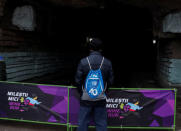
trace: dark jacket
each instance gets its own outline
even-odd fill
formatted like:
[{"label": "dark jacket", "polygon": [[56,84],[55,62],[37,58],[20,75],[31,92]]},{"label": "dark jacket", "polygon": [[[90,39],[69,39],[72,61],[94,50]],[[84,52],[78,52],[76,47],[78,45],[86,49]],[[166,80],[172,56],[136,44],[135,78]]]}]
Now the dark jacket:
[{"label": "dark jacket", "polygon": [[[81,96],[82,94],[82,86],[84,86],[85,82],[85,80],[88,74],[90,69],[87,59],[86,58],[88,57],[82,58],[78,66],[76,74],[75,79],[76,86]],[[103,78],[104,84],[105,89],[106,87],[106,93],[109,86],[113,84],[113,75],[112,64],[108,59],[104,58],[104,61],[101,70]],[[89,56],[88,56],[92,69],[95,70],[99,68],[101,64],[103,57],[100,52],[96,51],[92,51],[94,52],[91,52]],[[96,101],[96,102],[82,100],[79,102],[83,105],[103,105],[105,104],[105,100]]]}]

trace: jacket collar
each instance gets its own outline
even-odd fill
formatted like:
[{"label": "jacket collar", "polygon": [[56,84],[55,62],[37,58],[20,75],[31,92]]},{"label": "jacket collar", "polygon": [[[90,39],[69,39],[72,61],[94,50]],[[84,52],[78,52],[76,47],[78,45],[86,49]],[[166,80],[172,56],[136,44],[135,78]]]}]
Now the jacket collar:
[{"label": "jacket collar", "polygon": [[100,55],[102,54],[98,51],[92,51],[91,50],[90,55]]}]

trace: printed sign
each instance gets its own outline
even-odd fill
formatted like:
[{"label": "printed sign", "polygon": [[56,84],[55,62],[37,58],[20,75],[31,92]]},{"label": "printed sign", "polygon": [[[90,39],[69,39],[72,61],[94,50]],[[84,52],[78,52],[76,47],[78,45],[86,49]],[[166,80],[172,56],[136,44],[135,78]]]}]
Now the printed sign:
[{"label": "printed sign", "polygon": [[[126,90],[117,89],[109,91],[106,101],[107,101],[106,107],[107,109],[108,122],[108,126],[125,127],[174,127],[174,123],[175,91],[173,90],[156,90],[152,89],[146,90]],[[70,119],[70,123],[73,125],[78,125],[77,120],[79,109],[79,96],[76,92],[75,89],[71,89],[70,92],[71,93],[70,98],[70,116],[72,116]]]},{"label": "printed sign", "polygon": [[45,122],[64,123],[63,124],[67,123],[68,100],[68,88],[64,87],[53,86],[41,85],[18,84],[3,83],[0,83],[0,117],[11,118],[15,119],[28,120],[36,121]]},{"label": "printed sign", "polygon": [[[22,84],[14,83],[6,83],[0,82],[0,118],[11,118],[15,119],[36,121],[63,124],[78,125],[79,101],[80,97],[76,89],[72,88],[59,86],[39,85]],[[175,90],[159,90],[149,89],[133,90],[111,89],[107,95],[106,104],[108,120],[108,126],[121,127],[159,127],[174,128],[175,100]]]}]

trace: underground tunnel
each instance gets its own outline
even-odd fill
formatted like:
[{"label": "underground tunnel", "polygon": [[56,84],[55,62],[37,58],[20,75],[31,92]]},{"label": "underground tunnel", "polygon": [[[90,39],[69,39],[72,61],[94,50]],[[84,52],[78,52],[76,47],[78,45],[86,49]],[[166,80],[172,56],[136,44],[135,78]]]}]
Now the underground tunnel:
[{"label": "underground tunnel", "polygon": [[[152,77],[155,72],[156,70],[156,46],[152,42],[152,17],[149,11],[145,9],[141,9],[134,7],[126,6],[122,5],[117,7],[108,7],[104,9],[87,8],[79,9],[73,9],[61,12],[69,12],[62,15],[58,14],[58,19],[56,24],[57,30],[57,35],[62,34],[64,42],[61,42],[58,35],[55,39],[59,46],[59,48],[65,48],[64,51],[71,54],[72,59],[76,59],[74,64],[70,64],[73,66],[71,68],[73,72],[68,77],[68,79],[73,79],[76,69],[78,62],[81,57],[85,57],[89,52],[87,48],[86,41],[87,36],[99,37],[103,40],[104,44],[103,54],[109,59],[113,62],[113,68],[115,76],[114,86],[131,86],[130,82],[135,79],[132,77],[137,77],[140,75],[149,75]],[[140,80],[144,78],[144,76],[140,76]],[[65,25],[63,29],[61,25]],[[61,43],[68,43],[66,44],[59,44]],[[148,79],[154,79],[150,78]]]},{"label": "underground tunnel", "polygon": [[[83,2],[82,0],[69,0],[65,1],[61,0],[18,0],[14,1],[10,0],[0,0],[0,6],[4,6],[0,11],[0,58],[5,64],[5,78],[1,79],[11,82],[17,82],[43,84],[56,85],[74,85],[74,78],[78,64],[81,58],[86,57],[89,53],[88,46],[86,42],[86,37],[97,37],[101,39],[104,45],[103,50],[103,55],[112,61],[114,76],[114,83],[112,87],[121,88],[121,87],[130,88],[135,88],[174,87],[180,86],[180,61],[181,57],[180,52],[180,34],[167,31],[167,17],[169,13],[176,13],[181,8],[178,3],[173,4],[172,2],[164,4],[158,0],[156,4],[152,1],[148,1],[142,4],[143,0],[126,0],[108,0],[99,2],[95,0]],[[166,20],[165,33],[162,29],[163,20]],[[1,127],[5,129],[12,124],[4,121],[7,125]],[[54,127],[53,130],[59,130],[59,127]],[[17,128],[27,128],[21,127],[21,122]],[[44,130],[44,126],[37,126]]]},{"label": "underground tunnel", "polygon": [[[79,8],[63,6],[54,7],[48,6],[42,7],[44,11],[37,13],[37,24],[36,31],[29,32],[33,34],[37,33],[35,40],[21,48],[20,50],[27,51],[26,47],[33,51],[40,52],[56,52],[60,54],[55,58],[61,61],[60,65],[56,65],[53,60],[54,66],[62,66],[59,70],[51,73],[28,79],[24,79],[23,82],[50,84],[73,85],[74,83],[74,77],[79,60],[89,54],[88,47],[86,43],[86,37],[97,37],[101,38],[104,44],[103,54],[112,61],[115,79],[114,86],[119,87],[123,86],[126,87],[131,87],[136,86],[134,82],[138,81],[140,82],[147,78],[153,81],[156,70],[156,46],[152,42],[153,37],[152,32],[152,17],[151,13],[148,9],[122,4],[115,4],[110,2],[103,7],[83,7]],[[22,2],[11,2],[7,3],[9,8],[15,8],[16,5],[23,5]],[[23,45],[17,45],[18,50]],[[13,30],[17,30],[17,27],[13,27]],[[36,43],[36,39],[40,39],[38,43]],[[38,11],[42,10],[34,8]],[[9,17],[11,15],[7,13]]]}]

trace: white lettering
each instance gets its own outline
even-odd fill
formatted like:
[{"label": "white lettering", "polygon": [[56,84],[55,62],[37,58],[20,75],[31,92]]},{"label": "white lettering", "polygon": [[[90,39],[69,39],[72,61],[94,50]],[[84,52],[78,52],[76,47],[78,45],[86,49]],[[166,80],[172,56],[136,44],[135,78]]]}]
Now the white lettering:
[{"label": "white lettering", "polygon": [[7,95],[10,96],[23,97],[28,97],[28,93],[18,92],[9,92],[8,90]]},{"label": "white lettering", "polygon": [[93,88],[88,92],[90,93],[94,96],[96,96],[98,93],[97,89],[93,89]]},{"label": "white lettering", "polygon": [[125,98],[110,98],[106,99],[106,102],[109,103],[120,103],[118,104],[123,103],[128,103],[129,100]]},{"label": "white lettering", "polygon": [[19,97],[8,97],[8,101],[18,101],[19,99]]},{"label": "white lettering", "polygon": [[106,104],[106,108],[117,108],[118,106],[118,104]]}]

